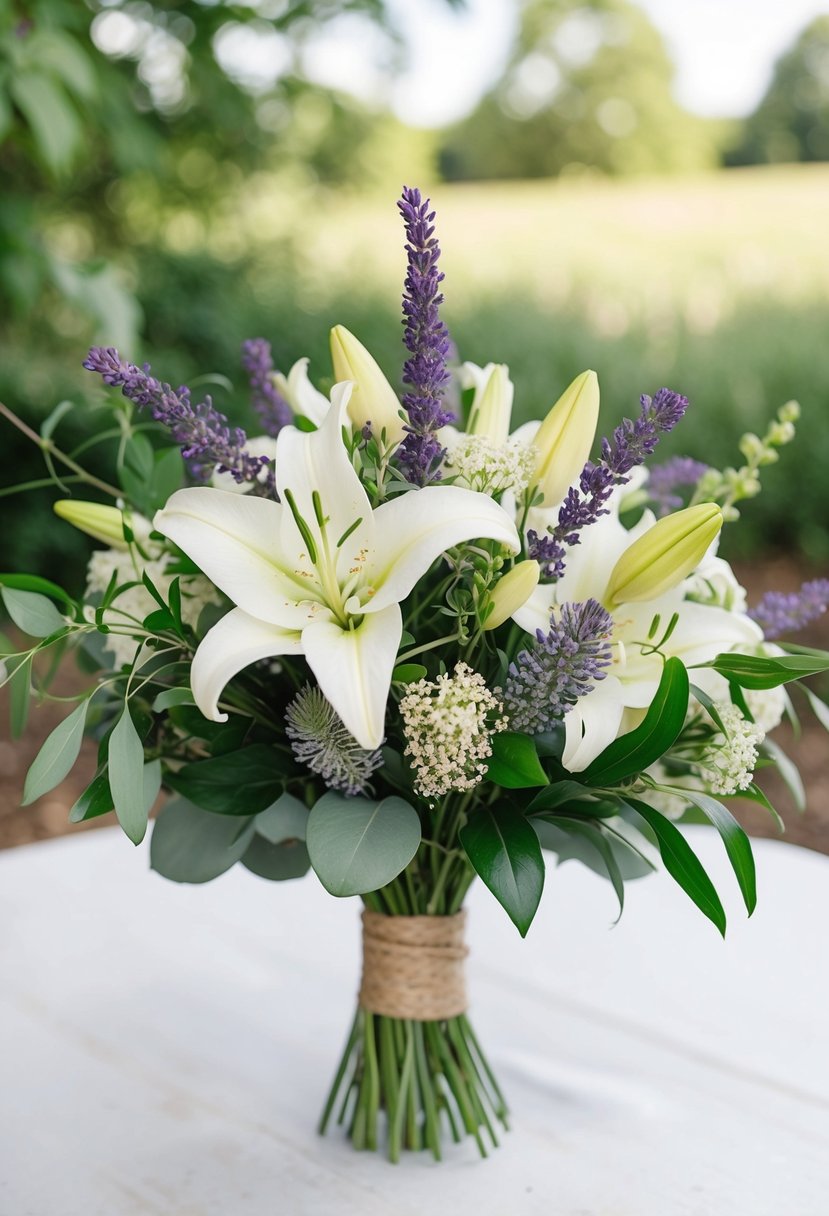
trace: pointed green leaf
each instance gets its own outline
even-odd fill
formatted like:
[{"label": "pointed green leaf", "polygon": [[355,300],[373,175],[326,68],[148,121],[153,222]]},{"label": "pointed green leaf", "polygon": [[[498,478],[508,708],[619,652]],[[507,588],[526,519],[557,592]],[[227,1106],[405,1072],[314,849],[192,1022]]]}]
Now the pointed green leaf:
[{"label": "pointed green leaf", "polygon": [[829,706],[804,685],[798,684],[799,689],[805,696],[813,712],[820,723],[829,732]]},{"label": "pointed green leaf", "polygon": [[7,660],[5,665],[9,673],[9,698],[10,732],[13,739],[19,739],[25,730],[27,724],[31,699],[32,654],[25,657]]},{"label": "pointed green leaf", "polygon": [[506,731],[494,735],[492,742],[492,755],[488,764],[487,779],[502,788],[530,788],[549,785],[549,780],[540,763],[535,743],[531,737],[521,733]]},{"label": "pointed green leaf", "polygon": [[[624,883],[622,874],[610,843],[598,826],[564,816],[556,816],[555,825],[561,828],[572,837],[580,838],[593,850],[612,885],[619,904],[619,920],[624,908]],[[562,860],[560,853],[558,858]]]},{"label": "pointed green leaf", "polygon": [[244,820],[212,814],[179,797],[172,797],[162,808],[153,827],[150,845],[150,867],[166,878],[176,882],[197,884],[209,881],[223,873],[243,857],[253,838],[255,830],[253,817]]},{"label": "pointed green leaf", "polygon": [[130,715],[129,707],[126,703],[122,714],[112,731],[108,743],[108,759],[109,779],[116,815],[126,835],[137,845],[142,841],[147,828],[149,809],[145,804],[144,781],[144,749]]},{"label": "pointed green leaf", "polygon": [[537,910],[543,890],[545,869],[538,837],[530,824],[520,812],[505,805],[474,808],[466,825],[461,829],[460,840],[472,866],[507,912],[523,938],[526,934]]},{"label": "pointed green leaf", "polygon": [[800,653],[771,657],[727,653],[719,655],[703,666],[711,667],[727,679],[749,689],[769,689],[788,682],[829,670],[829,653],[815,651],[811,653]]},{"label": "pointed green leaf", "polygon": [[414,857],[421,842],[421,822],[416,810],[401,798],[393,796],[377,802],[359,797],[350,799],[331,792],[322,797],[311,810],[307,825],[306,841],[311,863],[326,890],[337,897],[361,894],[379,889],[394,879]]},{"label": "pointed green leaf", "polygon": [[62,588],[50,580],[32,574],[0,574],[0,584],[13,589],[41,593],[60,601],[68,608],[75,608],[75,602]]},{"label": "pointed green leaf", "polygon": [[84,727],[89,703],[85,698],[49,735],[27,773],[23,794],[22,805],[28,805],[57,786],[67,775],[77,759],[83,738]]},{"label": "pointed green leaf", "polygon": [[14,588],[4,585],[1,590],[4,604],[13,622],[25,633],[33,637],[47,637],[66,627],[66,621],[50,599],[38,593]]},{"label": "pointed green leaf", "polygon": [[750,842],[746,833],[729,811],[716,799],[705,793],[690,789],[677,787],[669,789],[671,793],[686,799],[699,809],[719,832],[742,893],[749,917],[756,907],[756,868]]},{"label": "pointed green leaf", "polygon": [[796,765],[771,737],[767,736],[763,741],[762,749],[772,760],[791,795],[797,810],[802,814],[806,809],[806,791],[800,773]]},{"label": "pointed green leaf", "polygon": [[680,659],[670,658],[666,661],[657,691],[644,719],[637,728],[615,740],[587,767],[583,774],[584,780],[591,785],[608,786],[614,785],[641,772],[667,752],[679,736],[685,721],[689,695],[689,681],[687,672]]},{"label": "pointed green leaf", "polygon": [[110,789],[107,771],[103,769],[97,773],[90,785],[86,788],[73,805],[69,813],[69,823],[75,823],[98,817],[114,811],[114,805]]},{"label": "pointed green leaf", "polygon": [[190,705],[194,704],[192,691],[188,688],[175,688],[162,691],[155,698],[152,704],[152,708],[154,712],[159,713],[171,707],[185,704]]},{"label": "pointed green leaf", "polygon": [[643,818],[653,831],[665,868],[696,905],[725,937],[726,916],[717,892],[702,865],[680,831],[667,819],[648,804],[626,796],[625,803]]}]

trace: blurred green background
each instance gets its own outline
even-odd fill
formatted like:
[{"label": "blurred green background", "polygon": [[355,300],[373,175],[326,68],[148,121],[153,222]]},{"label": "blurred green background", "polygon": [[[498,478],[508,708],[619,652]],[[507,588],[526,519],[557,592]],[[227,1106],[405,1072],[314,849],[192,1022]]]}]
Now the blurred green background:
[{"label": "blurred green background", "polygon": [[[695,114],[678,97],[672,52],[645,7],[622,0],[475,0],[402,5],[398,0],[280,0],[151,2],[147,0],[0,0],[0,306],[2,310],[0,398],[36,429],[60,400],[99,402],[101,389],[80,365],[90,342],[110,344],[174,384],[221,372],[239,388],[214,388],[215,403],[243,426],[252,423],[238,355],[244,337],[267,336],[281,369],[308,354],[315,381],[330,383],[329,326],[343,322],[369,346],[395,384],[402,364],[399,300],[405,258],[395,203],[401,184],[420,185],[438,208],[448,323],[462,359],[510,363],[521,420],[545,411],[572,377],[589,365],[599,372],[606,430],[663,383],[688,394],[694,407],[664,448],[720,465],[739,462],[736,441],[745,429],[761,431],[776,407],[794,396],[804,407],[796,445],[764,473],[764,489],[723,542],[730,556],[790,555],[823,567],[829,558],[829,17],[814,15],[779,45],[772,74],[751,111],[738,118]],[[16,483],[44,476],[38,450],[2,420],[0,567],[39,572],[80,590],[86,542],[52,521],[53,489],[10,494]],[[468,32],[469,50],[495,12],[490,73],[462,114],[417,127],[400,104],[401,82],[428,93],[437,111],[452,74],[436,51],[449,21]],[[56,434],[68,450],[86,433],[69,413]],[[719,21],[730,0],[697,8],[699,21]],[[764,7],[734,0],[748,29]],[[106,447],[89,453],[90,465],[106,472]],[[427,60],[418,77],[409,73],[415,52]]]}]

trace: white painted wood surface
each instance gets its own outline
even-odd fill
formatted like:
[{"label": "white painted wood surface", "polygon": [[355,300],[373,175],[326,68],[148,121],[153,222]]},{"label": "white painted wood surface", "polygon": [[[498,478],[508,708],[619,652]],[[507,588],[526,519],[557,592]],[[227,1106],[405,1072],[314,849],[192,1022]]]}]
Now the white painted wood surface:
[{"label": "white painted wood surface", "polygon": [[747,923],[717,837],[695,828],[691,840],[728,899],[729,935],[725,943],[664,875],[630,885],[623,921],[610,930],[615,906],[609,886],[574,862],[550,871],[539,917],[524,944],[483,889],[471,896],[471,983],[474,1021],[514,1109],[514,1129],[486,1163],[464,1148],[437,1167],[424,1154],[393,1167],[374,1155],[354,1153],[336,1133],[319,1141],[313,1127],[352,1013],[358,966],[357,901],[334,901],[312,879],[272,885],[239,868],[206,887],[178,887],[147,872],[146,848],[134,851],[116,829],[0,854],[0,1215],[12,1216],[420,1216],[424,1213],[485,1216],[823,1216],[829,1215],[829,859],[777,842],[756,842],[761,905]]}]

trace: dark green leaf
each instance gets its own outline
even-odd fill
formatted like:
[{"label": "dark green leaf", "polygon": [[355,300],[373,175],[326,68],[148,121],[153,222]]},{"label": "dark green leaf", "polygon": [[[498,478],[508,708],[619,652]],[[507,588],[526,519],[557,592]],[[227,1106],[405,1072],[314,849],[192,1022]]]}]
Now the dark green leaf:
[{"label": "dark green leaf", "polygon": [[39,593],[3,586],[1,590],[4,603],[10,617],[23,632],[33,637],[43,638],[51,635],[66,627],[66,621],[50,599]]},{"label": "dark green leaf", "polygon": [[765,793],[756,783],[752,782],[747,789],[741,791],[733,797],[750,801],[758,804],[764,807],[771,815],[778,829],[781,834],[785,832],[785,824],[781,817],[770,801]]},{"label": "dark green leaf", "polygon": [[504,806],[495,805],[473,809],[467,823],[460,831],[461,843],[474,869],[507,912],[523,938],[526,934],[534,918],[543,890],[545,869],[538,838],[532,827],[520,812]]},{"label": "dark green leaf", "polygon": [[98,772],[90,784],[79,797],[69,811],[69,823],[75,823],[98,817],[113,811],[114,806],[106,769]]},{"label": "dark green leaf", "polygon": [[13,589],[39,593],[59,600],[69,609],[76,607],[74,600],[61,587],[47,579],[35,575],[25,574],[0,574],[0,584]]},{"label": "dark green leaf", "polygon": [[495,735],[492,740],[492,752],[487,771],[487,779],[504,788],[530,788],[549,785],[549,780],[540,763],[534,740],[529,736],[520,733],[507,731]]},{"label": "dark green leaf", "polygon": [[717,892],[702,865],[680,831],[671,822],[649,805],[628,796],[625,801],[652,829],[663,861],[668,872],[703,913],[718,929],[724,937],[726,928],[726,916]]},{"label": "dark green leaf", "polygon": [[212,814],[197,807],[183,798],[176,797],[168,800],[160,812],[153,828],[150,846],[150,867],[166,878],[183,883],[204,883],[222,874],[244,855],[254,837],[254,819],[241,820]]},{"label": "dark green leaf", "polygon": [[40,157],[50,171],[57,176],[63,173],[70,167],[82,140],[82,129],[77,113],[63,89],[50,75],[34,70],[16,72],[11,77],[8,86],[16,105],[25,118],[32,132]]},{"label": "dark green leaf", "polygon": [[89,701],[85,698],[48,736],[27,773],[23,792],[22,805],[28,805],[53,789],[66,777],[77,759],[81,746]]},{"label": "dark green leaf", "polygon": [[299,841],[283,844],[273,844],[257,832],[241,859],[242,864],[254,874],[271,881],[283,881],[303,877],[310,869],[310,859],[305,844]]},{"label": "dark green leaf", "polygon": [[257,833],[270,843],[276,846],[294,840],[305,841],[309,814],[308,808],[291,794],[283,794],[277,801],[256,816],[255,825]]},{"label": "dark green leaf", "polygon": [[639,773],[664,755],[678,738],[684,724],[689,699],[689,683],[687,671],[679,659],[670,657],[666,662],[655,697],[642,723],[632,731],[613,741],[583,772],[584,781],[592,785],[607,786],[615,785]]},{"label": "dark green leaf", "polygon": [[362,894],[379,889],[394,879],[414,857],[421,841],[421,822],[416,810],[400,797],[392,796],[378,802],[359,797],[349,799],[330,791],[312,807],[308,821],[306,842],[312,865],[326,890],[338,897]]},{"label": "dark green leaf", "polygon": [[170,773],[167,778],[168,784],[192,802],[203,809],[230,816],[248,816],[258,814],[272,804],[283,790],[284,765],[275,749],[263,744],[255,744],[229,753],[186,765],[176,773]]},{"label": "dark green leaf", "polygon": [[719,655],[704,666],[711,667],[729,680],[749,689],[767,689],[811,675],[829,670],[829,653],[817,652],[812,653],[767,657],[726,653]]},{"label": "dark green leaf", "polygon": [[145,803],[144,780],[144,755],[143,746],[130,715],[129,706],[125,704],[124,709],[109,737],[108,756],[109,782],[117,817],[125,833],[136,845],[140,843],[146,832],[149,810]]},{"label": "dark green leaf", "polygon": [[160,507],[164,505],[169,497],[182,485],[184,478],[184,465],[180,450],[176,446],[155,454],[155,463],[151,479],[149,496],[152,507]]},{"label": "dark green leaf", "polygon": [[707,794],[695,790],[677,787],[669,792],[686,799],[700,810],[719,832],[742,893],[749,917],[756,907],[756,870],[750,842],[745,832],[733,816],[719,801]]},{"label": "dark green leaf", "polygon": [[593,791],[573,779],[553,782],[534,797],[527,807],[525,813],[530,815],[553,810],[569,802],[589,798]]},{"label": "dark green leaf", "polygon": [[427,669],[424,665],[415,663],[405,663],[395,667],[392,677],[393,682],[406,684],[416,682],[425,677],[427,673]]},{"label": "dark green leaf", "polygon": [[13,739],[21,738],[27,724],[31,699],[32,655],[6,660],[6,667],[10,674],[9,683],[9,702],[10,732]]}]

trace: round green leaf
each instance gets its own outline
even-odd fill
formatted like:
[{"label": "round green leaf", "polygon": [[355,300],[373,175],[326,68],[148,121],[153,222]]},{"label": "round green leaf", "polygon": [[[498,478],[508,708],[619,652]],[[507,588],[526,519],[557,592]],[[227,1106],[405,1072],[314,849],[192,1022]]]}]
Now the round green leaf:
[{"label": "round green leaf", "polygon": [[303,877],[311,866],[306,846],[300,841],[294,841],[288,844],[273,844],[258,833],[255,834],[241,860],[243,865],[258,876],[271,881],[283,881]]},{"label": "round green leaf", "polygon": [[409,863],[417,851],[421,838],[421,823],[416,811],[407,801],[395,796],[376,802],[361,798],[347,798],[335,793],[328,793],[321,798],[310,812],[307,828],[307,846],[312,866],[326,889],[333,895],[341,897],[361,894],[379,889],[394,879]]},{"label": "round green leaf", "polygon": [[253,816],[246,820],[212,814],[179,797],[169,799],[158,816],[153,829],[150,846],[151,867],[164,877],[176,882],[197,884],[209,881],[223,873],[242,858],[249,846],[255,832]]}]

